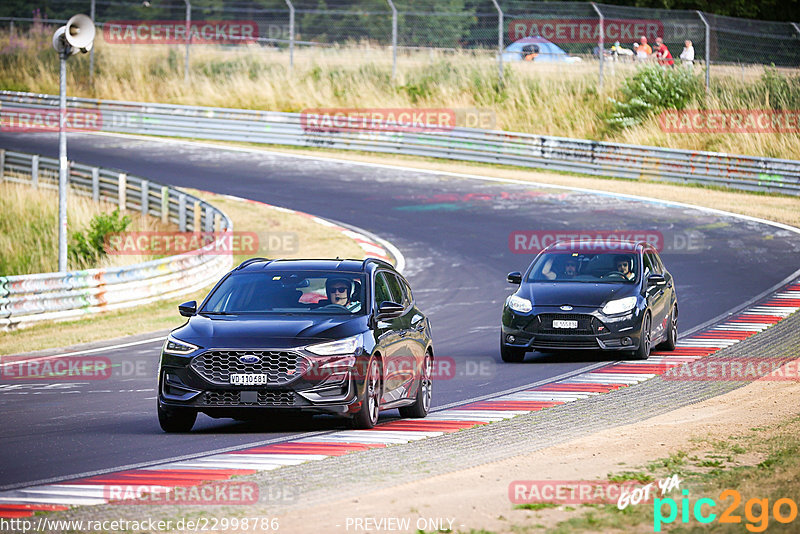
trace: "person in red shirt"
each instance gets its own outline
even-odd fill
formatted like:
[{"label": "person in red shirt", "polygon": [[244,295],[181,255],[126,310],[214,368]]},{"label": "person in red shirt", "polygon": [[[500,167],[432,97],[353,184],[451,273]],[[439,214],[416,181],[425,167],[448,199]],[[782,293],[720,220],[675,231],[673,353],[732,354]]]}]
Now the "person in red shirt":
[{"label": "person in red shirt", "polygon": [[656,40],[656,46],[654,51],[654,55],[660,65],[669,65],[670,67],[674,66],[674,61],[672,56],[665,44],[663,43],[663,39],[659,37]]}]

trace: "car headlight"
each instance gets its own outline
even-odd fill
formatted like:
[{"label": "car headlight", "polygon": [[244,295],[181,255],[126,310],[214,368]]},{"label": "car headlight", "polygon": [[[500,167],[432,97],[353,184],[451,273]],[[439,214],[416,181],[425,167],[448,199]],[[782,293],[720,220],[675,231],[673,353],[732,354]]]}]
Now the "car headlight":
[{"label": "car headlight", "polygon": [[608,315],[613,315],[631,311],[636,305],[638,297],[632,296],[610,301],[603,306],[602,313]]},{"label": "car headlight", "polygon": [[508,306],[513,310],[522,313],[526,313],[532,311],[532,304],[530,300],[520,297],[516,295],[511,295],[507,302]]},{"label": "car headlight", "polygon": [[364,345],[361,334],[354,336],[339,340],[317,344],[306,347],[307,351],[320,356],[343,355],[353,354]]},{"label": "car headlight", "polygon": [[164,353],[179,355],[186,355],[198,350],[198,346],[179,340],[170,335],[169,335],[164,345],[163,350]]}]

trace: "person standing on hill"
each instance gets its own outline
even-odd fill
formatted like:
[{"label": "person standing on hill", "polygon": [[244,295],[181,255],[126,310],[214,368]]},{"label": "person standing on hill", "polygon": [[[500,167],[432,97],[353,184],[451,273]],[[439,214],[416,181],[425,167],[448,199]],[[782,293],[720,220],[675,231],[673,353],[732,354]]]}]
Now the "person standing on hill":
[{"label": "person standing on hill", "polygon": [[652,50],[650,46],[647,42],[647,38],[645,36],[641,36],[639,45],[636,49],[637,59],[641,60],[645,60],[649,59],[652,54]]},{"label": "person standing on hill", "polygon": [[694,60],[695,54],[692,41],[686,39],[684,48],[679,57],[682,61],[683,65],[690,69],[692,68]]}]

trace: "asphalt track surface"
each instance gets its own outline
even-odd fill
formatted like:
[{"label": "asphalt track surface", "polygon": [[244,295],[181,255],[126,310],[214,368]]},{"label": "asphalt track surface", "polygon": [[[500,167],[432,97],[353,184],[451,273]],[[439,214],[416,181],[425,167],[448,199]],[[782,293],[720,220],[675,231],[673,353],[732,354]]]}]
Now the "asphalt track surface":
[{"label": "asphalt track surface", "polygon": [[[456,371],[452,377],[435,382],[433,408],[549,379],[615,358],[606,354],[530,355],[522,365],[502,364],[498,354],[499,320],[502,303],[513,288],[504,281],[508,271],[524,270],[533,256],[510,251],[509,233],[521,230],[659,230],[671,243],[661,255],[676,279],[680,308],[680,330],[684,331],[724,313],[777,284],[794,272],[800,250],[800,235],[765,224],[692,209],[576,191],[468,179],[451,176],[266,153],[255,153],[181,143],[69,134],[69,158],[82,163],[118,169],[159,182],[238,196],[306,212],[362,228],[391,241],[405,254],[406,272],[421,308],[431,316],[437,357],[453,359]],[[310,425],[281,420],[252,424],[200,416],[192,434],[168,435],[161,432],[155,414],[155,380],[160,341],[92,353],[111,359],[115,371],[112,379],[52,384],[0,382],[0,488],[7,489],[45,480],[62,480],[76,475],[191,455],[342,427],[342,420],[316,417]],[[57,137],[52,134],[0,134],[0,147],[57,157]],[[701,236],[694,251],[673,250],[675,236]]]}]

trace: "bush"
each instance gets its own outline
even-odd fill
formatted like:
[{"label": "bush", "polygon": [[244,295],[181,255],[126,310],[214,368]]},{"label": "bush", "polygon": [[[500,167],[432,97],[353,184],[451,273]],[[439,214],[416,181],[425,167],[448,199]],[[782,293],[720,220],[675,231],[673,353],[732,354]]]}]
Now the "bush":
[{"label": "bush", "polygon": [[119,209],[115,209],[111,214],[103,213],[95,215],[90,222],[88,228],[83,231],[74,232],[71,237],[72,242],[68,250],[72,260],[76,264],[84,266],[95,265],[99,259],[106,255],[104,247],[107,235],[125,231],[131,222],[129,215],[120,216]]},{"label": "bush", "polygon": [[684,68],[665,68],[658,65],[649,65],[638,70],[635,74],[624,81],[620,89],[622,96],[621,100],[609,99],[612,108],[606,119],[606,124],[612,129],[626,128],[641,123],[649,116],[667,109],[683,110],[688,104],[701,95],[704,89],[701,77]]}]

